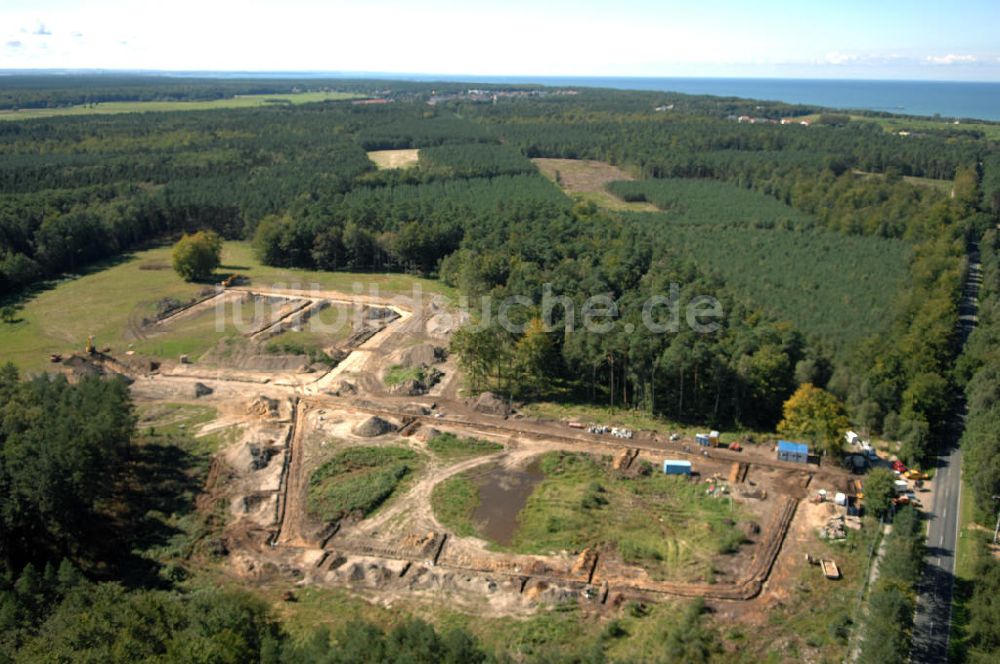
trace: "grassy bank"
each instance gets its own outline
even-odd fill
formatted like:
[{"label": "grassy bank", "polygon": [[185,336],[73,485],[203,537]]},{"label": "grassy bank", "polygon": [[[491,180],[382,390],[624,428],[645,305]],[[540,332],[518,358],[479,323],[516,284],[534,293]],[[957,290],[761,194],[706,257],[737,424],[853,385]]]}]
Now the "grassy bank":
[{"label": "grassy bank", "polygon": [[[624,479],[611,472],[606,464],[588,455],[554,452],[541,455],[540,466],[544,478],[534,489],[523,508],[517,515],[517,528],[509,546],[491,543],[493,549],[528,554],[550,554],[562,551],[579,551],[586,547],[610,547],[625,563],[643,566],[656,578],[674,580],[712,580],[716,572],[713,563],[714,557],[737,551],[744,536],[735,525],[747,517],[739,505],[727,499],[707,496],[703,485],[685,478],[664,476],[654,470],[647,475]],[[447,481],[438,487],[435,507],[438,518],[456,533],[484,535],[470,517],[479,503],[476,478],[481,474],[475,470]]]},{"label": "grassy bank", "polygon": [[[119,260],[105,263],[83,274],[58,281],[27,299],[18,312],[15,323],[0,323],[0,361],[13,361],[22,371],[35,372],[47,369],[49,354],[83,351],[88,335],[94,335],[99,347],[110,346],[117,355],[130,347],[160,357],[175,357],[181,353],[191,354],[209,348],[228,333],[216,331],[214,311],[196,321],[189,321],[175,333],[151,338],[144,346],[140,329],[142,319],[155,317],[158,302],[168,298],[186,302],[198,296],[206,285],[185,283],[171,268],[171,247],[161,247],[124,256]],[[348,293],[410,294],[415,287],[426,294],[440,293],[450,296],[453,291],[439,282],[397,274],[364,274],[275,268],[259,264],[247,242],[227,242],[223,251],[223,265],[217,275],[238,272],[249,277],[253,286],[295,287],[342,291]]]},{"label": "grassy bank", "polygon": [[292,94],[240,95],[224,99],[197,101],[153,101],[105,102],[65,107],[6,110],[0,111],[0,120],[22,120],[58,117],[152,112],[187,111],[199,111],[223,109],[253,108],[271,106],[295,105],[328,101],[336,101],[360,98],[357,94],[340,92],[305,92]]},{"label": "grassy bank", "polygon": [[949,644],[949,662],[965,662],[967,657],[966,630],[970,617],[968,606],[976,580],[976,542],[988,537],[988,531],[975,522],[975,510],[972,498],[972,493],[963,478],[959,522],[959,536],[956,544],[955,581],[952,609],[952,620]]},{"label": "grassy bank", "polygon": [[367,516],[392,497],[403,480],[417,470],[421,464],[419,456],[413,451],[398,447],[350,447],[339,452],[314,471],[309,481],[307,508],[310,514],[324,521],[335,521],[349,514]]}]

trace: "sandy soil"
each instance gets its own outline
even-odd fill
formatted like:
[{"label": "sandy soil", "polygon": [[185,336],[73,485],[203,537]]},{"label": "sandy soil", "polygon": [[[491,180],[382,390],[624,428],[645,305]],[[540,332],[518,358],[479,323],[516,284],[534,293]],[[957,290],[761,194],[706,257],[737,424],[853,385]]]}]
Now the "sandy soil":
[{"label": "sandy soil", "polygon": [[[659,432],[639,432],[629,441],[586,433],[561,422],[483,415],[458,395],[459,377],[453,358],[435,363],[444,376],[428,395],[396,396],[380,380],[386,369],[420,343],[446,348],[451,332],[462,323],[435,298],[421,302],[328,292],[280,290],[254,293],[284,302],[271,326],[326,301],[390,308],[397,316],[356,347],[334,368],[322,371],[256,371],[167,364],[157,370],[143,370],[107,359],[117,370],[129,372],[137,401],[205,403],[219,409],[219,418],[204,429],[239,426],[239,438],[219,454],[213,467],[205,505],[224,500],[231,514],[224,533],[234,575],[259,581],[271,574],[293,582],[344,585],[378,601],[390,602],[395,597],[447,597],[470,610],[502,614],[531,611],[541,604],[569,599],[600,605],[610,597],[704,596],[724,601],[781,596],[788,588],[806,539],[816,529],[813,506],[801,500],[817,487],[838,488],[850,479],[843,470],[777,462],[767,448],[752,448],[740,453],[722,450],[701,451],[692,440],[671,441]],[[616,456],[626,448],[659,466],[665,456],[690,459],[703,478],[729,475],[737,464],[750,464],[746,479],[732,491],[761,525],[761,534],[725,563],[719,583],[673,584],[654,581],[644,571],[589,552],[568,552],[550,557],[492,553],[478,537],[455,538],[434,518],[430,498],[435,486],[447,478],[483,464],[523,465],[542,452],[559,449]],[[366,520],[333,524],[314,523],[304,509],[309,476],[335,446],[396,444],[423,450],[420,426],[503,443],[502,452],[452,463],[428,455],[420,472],[404,490]],[[360,438],[353,433],[355,425],[376,414],[403,430],[373,438]],[[231,289],[217,298],[244,297],[248,289]],[[180,315],[190,316],[215,303],[207,301]],[[762,492],[763,498],[740,498],[743,489]],[[622,173],[605,171],[605,177],[619,178]]]},{"label": "sandy soil", "polygon": [[406,168],[416,166],[419,160],[419,149],[402,149],[400,150],[384,150],[368,152],[369,159],[376,164],[379,169],[389,169]]},{"label": "sandy soil", "polygon": [[581,197],[585,200],[591,200],[600,206],[612,209],[640,211],[656,211],[656,207],[648,203],[627,203],[608,192],[606,186],[610,182],[634,179],[630,174],[615,166],[600,161],[545,158],[536,158],[531,161],[536,165],[541,173],[557,184],[569,195]]}]

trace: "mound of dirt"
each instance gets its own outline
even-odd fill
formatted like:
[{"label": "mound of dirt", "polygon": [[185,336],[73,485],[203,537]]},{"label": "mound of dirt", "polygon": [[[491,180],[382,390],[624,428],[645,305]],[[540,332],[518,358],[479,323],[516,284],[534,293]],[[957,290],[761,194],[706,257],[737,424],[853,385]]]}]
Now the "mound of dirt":
[{"label": "mound of dirt", "polygon": [[427,393],[427,386],[422,382],[415,379],[407,379],[393,386],[390,390],[391,394],[403,396],[417,396]]},{"label": "mound of dirt", "polygon": [[272,399],[261,395],[247,406],[247,414],[264,418],[277,418],[280,414],[280,402],[276,399]]},{"label": "mound of dirt", "polygon": [[207,396],[212,394],[214,390],[206,385],[200,382],[196,382],[193,387],[193,394],[195,398],[199,398],[203,396]]},{"label": "mound of dirt", "polygon": [[738,524],[737,527],[747,538],[752,538],[758,535],[761,529],[758,523],[751,521],[743,521]]},{"label": "mound of dirt", "polygon": [[369,306],[364,309],[364,321],[381,324],[387,324],[399,318],[399,314],[395,311],[385,307]]},{"label": "mound of dirt", "polygon": [[396,427],[391,423],[377,416],[373,416],[354,427],[353,432],[355,435],[363,437],[375,437],[383,435],[390,432],[395,431]]},{"label": "mound of dirt", "polygon": [[[243,474],[261,470],[267,467],[279,450],[271,446],[258,443],[245,442],[227,451],[227,457],[231,466]],[[254,501],[253,497],[244,500]]]},{"label": "mound of dirt", "polygon": [[302,355],[276,354],[267,352],[263,346],[246,340],[240,340],[235,343],[228,339],[223,339],[213,348],[201,358],[201,362],[239,370],[276,372],[281,371],[301,372],[305,371],[311,362],[307,356]]},{"label": "mound of dirt", "polygon": [[328,393],[334,396],[357,395],[358,389],[356,384],[348,380],[342,380],[333,384],[328,391]]},{"label": "mound of dirt", "polygon": [[399,364],[408,367],[427,367],[440,362],[446,358],[446,352],[444,348],[436,346],[432,344],[421,344],[411,348],[404,352],[400,359]]},{"label": "mound of dirt", "polygon": [[484,392],[476,399],[472,405],[473,409],[478,412],[491,415],[504,416],[510,415],[513,411],[506,401],[491,392]]},{"label": "mound of dirt", "polygon": [[416,439],[422,442],[427,442],[442,434],[441,431],[432,427],[421,427],[415,435]]}]

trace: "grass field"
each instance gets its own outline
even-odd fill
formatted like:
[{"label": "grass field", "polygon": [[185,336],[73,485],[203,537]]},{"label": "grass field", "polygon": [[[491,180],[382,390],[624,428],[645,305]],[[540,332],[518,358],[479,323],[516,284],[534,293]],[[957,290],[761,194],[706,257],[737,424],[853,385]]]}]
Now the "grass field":
[{"label": "grass field", "polygon": [[[649,605],[630,604],[610,620],[597,612],[583,613],[572,603],[543,608],[529,618],[486,616],[466,613],[442,603],[430,605],[398,599],[389,607],[365,601],[346,589],[305,586],[296,590],[296,602],[285,602],[280,599],[287,588],[278,584],[253,590],[273,607],[294,639],[304,638],[317,626],[327,627],[335,635],[353,619],[361,618],[386,628],[399,624],[406,616],[417,616],[432,623],[442,632],[456,627],[469,631],[487,652],[507,654],[515,661],[590,661],[594,652],[606,652],[612,662],[642,662],[665,661],[664,637],[681,621],[683,602],[668,600]],[[613,623],[616,629],[608,628]]]},{"label": "grass field", "polygon": [[[733,525],[745,517],[739,505],[727,500],[707,496],[703,484],[678,477],[669,477],[654,471],[645,476],[625,480],[611,475],[603,464],[588,455],[553,452],[541,456],[540,465],[544,478],[535,488],[517,518],[518,526],[510,546],[490,545],[496,549],[528,554],[549,554],[563,550],[578,551],[589,546],[613,546],[625,563],[643,566],[656,578],[674,580],[712,580],[714,573],[712,560],[716,555],[734,552],[743,540],[743,534]],[[459,475],[436,488],[434,505],[446,508],[436,514],[441,521],[458,533],[480,532],[470,517],[478,502],[478,494],[470,489],[475,480]]]},{"label": "grass field", "polygon": [[[165,298],[173,298],[183,302],[193,298],[206,286],[186,283],[171,270],[171,248],[163,247],[125,256],[118,262],[104,264],[83,275],[67,278],[30,297],[19,311],[17,322],[10,324],[0,323],[0,361],[13,361],[22,371],[35,372],[48,368],[48,354],[83,350],[88,335],[94,335],[98,347],[111,346],[114,353],[121,353],[129,346],[160,356],[172,356],[207,349],[221,337],[214,329],[214,314],[200,323],[183,325],[175,334],[159,336],[142,343],[129,332],[130,325],[155,315],[156,303]],[[260,265],[247,243],[229,242],[224,246],[222,275],[236,271],[249,277],[254,285],[327,289],[349,293],[410,294],[415,286],[425,294],[440,293],[450,297],[455,293],[439,282],[397,274],[361,274],[276,268]]]},{"label": "grass field", "polygon": [[421,465],[421,459],[415,452],[401,447],[349,447],[336,454],[314,471],[309,482],[307,508],[310,514],[325,521],[334,521],[352,513],[358,513],[365,517],[383,504],[392,496],[401,482]]},{"label": "grass field", "polygon": [[431,503],[435,516],[455,534],[464,537],[477,536],[478,532],[472,520],[471,515],[480,503],[478,486],[467,476],[461,474],[448,479],[435,486],[432,492]]},{"label": "grass field", "polygon": [[303,349],[307,352],[321,350],[337,344],[350,336],[355,315],[354,307],[340,304],[333,304],[310,317],[300,329],[289,329],[269,339],[267,346],[272,347],[294,347]]},{"label": "grass field", "polygon": [[492,454],[503,450],[504,446],[498,443],[472,438],[462,438],[450,433],[443,433],[436,436],[427,443],[428,449],[438,457],[443,459],[454,460]]},{"label": "grass field", "polygon": [[201,101],[161,101],[107,102],[67,107],[11,110],[0,110],[0,120],[22,120],[57,117],[151,112],[190,111],[243,108],[281,105],[294,105],[327,101],[336,101],[360,98],[358,94],[339,92],[305,92],[303,93],[263,95],[242,95],[224,99]]},{"label": "grass field", "polygon": [[965,661],[967,647],[965,643],[967,626],[969,619],[967,604],[971,597],[976,578],[975,573],[976,551],[977,542],[990,537],[992,534],[974,522],[975,512],[971,490],[963,480],[960,505],[959,536],[956,544],[955,579],[952,614],[951,637],[949,643],[949,661]]},{"label": "grass field", "polygon": [[630,174],[612,165],[596,161],[565,159],[536,158],[532,160],[541,173],[562,188],[565,193],[578,202],[591,202],[604,209],[624,211],[656,211],[656,207],[650,203],[643,202],[633,203],[626,202],[607,191],[605,187],[610,182],[634,179]]},{"label": "grass field", "polygon": [[383,150],[367,152],[369,159],[376,164],[379,169],[390,169],[409,168],[417,166],[419,162],[419,149],[401,149],[399,150]]},{"label": "grass field", "polygon": [[[911,185],[936,189],[945,193],[950,193],[953,187],[953,182],[950,180],[946,180],[909,176],[903,176],[903,180]],[[853,170],[854,174],[866,177],[884,177],[884,175],[879,173],[873,173],[857,170]]]},{"label": "grass field", "polygon": [[410,367],[399,365],[392,365],[387,371],[384,377],[384,383],[390,387],[398,385],[411,380],[419,382],[423,381],[425,377],[425,370],[421,367]]},{"label": "grass field", "polygon": [[[870,122],[878,125],[888,132],[895,133],[906,130],[912,134],[930,130],[961,130],[982,132],[987,140],[1000,140],[1000,123],[992,122],[960,121],[956,125],[954,120],[927,118],[913,118],[895,117],[887,118],[871,117],[853,114],[849,116],[853,122]],[[799,118],[815,123],[818,118],[819,114],[813,114]],[[909,138],[904,136],[900,139]]]},{"label": "grass field", "polygon": [[850,531],[846,540],[830,542],[816,538],[810,552],[815,557],[835,560],[843,576],[835,582],[825,579],[818,566],[805,565],[793,581],[795,590],[769,610],[761,625],[750,629],[742,626],[725,634],[728,640],[743,656],[737,661],[776,664],[787,662],[815,662],[819,664],[840,664],[847,660],[849,642],[853,631],[859,628],[856,619],[860,594],[866,579],[870,551],[880,529],[874,519],[866,519],[861,531]]}]

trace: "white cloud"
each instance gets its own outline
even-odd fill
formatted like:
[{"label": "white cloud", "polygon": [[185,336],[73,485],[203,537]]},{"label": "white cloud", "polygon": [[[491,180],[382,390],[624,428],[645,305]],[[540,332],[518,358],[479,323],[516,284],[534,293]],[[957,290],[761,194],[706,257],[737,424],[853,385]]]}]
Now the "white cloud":
[{"label": "white cloud", "polygon": [[823,62],[827,64],[838,65],[852,63],[858,61],[858,56],[835,51],[826,53]]},{"label": "white cloud", "polygon": [[948,54],[941,56],[928,56],[925,58],[925,62],[935,65],[943,65],[968,64],[978,62],[980,59],[973,55]]}]

